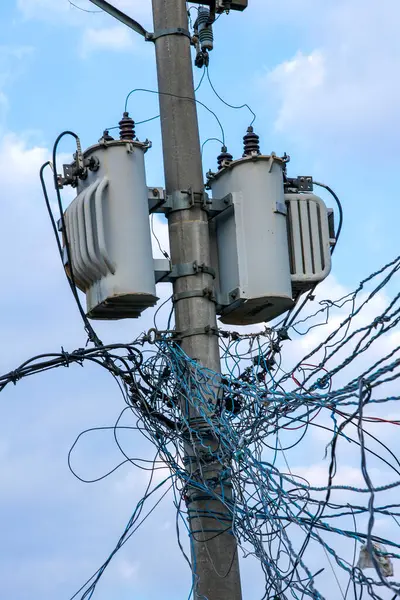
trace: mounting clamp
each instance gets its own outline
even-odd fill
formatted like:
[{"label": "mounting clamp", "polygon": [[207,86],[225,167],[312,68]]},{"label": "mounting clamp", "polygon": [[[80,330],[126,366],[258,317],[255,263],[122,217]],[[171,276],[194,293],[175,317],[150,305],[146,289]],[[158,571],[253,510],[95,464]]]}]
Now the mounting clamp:
[{"label": "mounting clamp", "polygon": [[149,213],[159,213],[168,214],[175,211],[189,209],[196,205],[200,204],[203,209],[209,214],[209,218],[213,218],[228,208],[233,204],[233,197],[231,193],[220,199],[210,198],[206,192],[196,192],[191,188],[185,190],[177,191],[167,195],[164,189],[160,187],[148,187],[148,194]]},{"label": "mounting clamp", "polygon": [[151,33],[147,32],[145,36],[145,40],[148,41],[154,42],[158,39],[165,36],[176,35],[182,35],[189,38],[190,42],[193,40],[189,31],[183,28],[166,28],[166,29],[155,31],[157,32]]},{"label": "mounting clamp", "polygon": [[210,275],[215,279],[215,270],[212,268],[204,264],[199,264],[196,260],[192,263],[184,263],[173,265],[170,273],[168,279],[171,283],[182,277],[185,277],[195,275],[202,273]]},{"label": "mounting clamp", "polygon": [[174,304],[181,300],[193,298],[207,298],[213,302],[217,302],[212,288],[206,287],[205,288],[197,290],[188,291],[174,294],[172,299]]},{"label": "mounting clamp", "polygon": [[[186,277],[201,274],[201,273],[210,275],[215,279],[216,274],[214,269],[204,264],[199,264],[196,260],[192,263],[184,263],[173,265],[171,263],[168,259],[153,259],[155,278],[156,283],[165,282],[172,283],[182,277]],[[202,296],[206,295],[202,289],[201,294]]]}]

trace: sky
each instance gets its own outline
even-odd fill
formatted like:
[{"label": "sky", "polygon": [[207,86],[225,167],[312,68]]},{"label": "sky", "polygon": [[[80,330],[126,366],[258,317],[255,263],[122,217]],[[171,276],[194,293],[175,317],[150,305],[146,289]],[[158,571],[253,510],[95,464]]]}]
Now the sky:
[{"label": "sky", "polygon": [[[287,0],[283,5],[269,0],[250,0],[247,11],[221,17],[215,25],[215,48],[211,56],[210,74],[217,91],[232,105],[248,103],[257,114],[255,125],[264,153],[291,154],[289,173],[294,176],[307,174],[331,186],[341,198],[346,216],[342,236],[334,255],[332,276],[324,283],[324,294],[338,295],[355,287],[361,279],[398,255],[398,224],[400,217],[396,180],[400,151],[400,85],[396,76],[400,65],[399,4],[394,0]],[[0,372],[9,371],[31,355],[85,346],[86,338],[58,257],[39,184],[39,167],[48,159],[56,136],[65,129],[77,131],[85,148],[96,142],[105,128],[115,126],[121,118],[127,93],[134,88],[156,89],[154,47],[104,14],[80,12],[65,0],[4,0],[0,6],[1,37],[0,42],[0,228],[2,293],[0,297]],[[0,597],[68,600],[108,555],[145,487],[147,474],[125,466],[112,477],[92,485],[80,483],[68,470],[67,453],[76,436],[85,428],[113,424],[123,405],[114,381],[93,367],[76,367],[39,375],[7,388],[0,397]],[[108,572],[95,597],[145,600],[186,598],[190,589],[190,573],[176,546],[173,503],[169,497],[145,524]],[[74,462],[83,478],[97,478],[119,461],[111,435],[94,432],[78,447]],[[248,111],[228,109],[215,97],[205,81],[197,97],[219,114],[231,154],[241,156],[242,138],[250,121]],[[163,186],[162,151],[158,120],[136,127],[139,138],[152,140],[153,148],[145,155],[148,185]],[[151,310],[141,320],[101,324],[97,327],[104,341],[132,339],[153,325]],[[135,92],[130,99],[129,109],[136,122],[158,115],[157,95]],[[115,4],[151,30],[151,0],[115,0]],[[252,563],[243,562],[243,578],[246,600],[261,596],[262,584]],[[215,120],[199,107],[200,140],[221,136]],[[292,458],[298,470],[318,479],[322,468],[319,460],[311,464],[306,448],[303,454]],[[210,141],[204,148],[204,169],[215,168],[220,145]],[[125,440],[132,452],[152,452],[134,436]],[[163,245],[167,244],[166,226],[161,220],[156,224]],[[342,472],[344,480],[356,477],[350,460]],[[64,158],[74,150],[67,140],[61,149]],[[94,8],[88,0],[75,0],[86,11]],[[196,83],[202,72],[195,70]]]}]

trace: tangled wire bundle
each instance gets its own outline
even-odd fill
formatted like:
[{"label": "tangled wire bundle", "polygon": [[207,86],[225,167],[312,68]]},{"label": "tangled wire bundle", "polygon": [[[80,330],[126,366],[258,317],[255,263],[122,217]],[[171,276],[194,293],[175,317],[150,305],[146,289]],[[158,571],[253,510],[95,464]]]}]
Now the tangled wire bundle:
[{"label": "tangled wire bundle", "polygon": [[[353,597],[394,598],[400,595],[400,584],[392,578],[392,567],[400,557],[400,540],[379,537],[374,527],[377,517],[389,519],[397,527],[399,512],[400,461],[384,443],[386,428],[400,422],[387,416],[400,398],[396,382],[400,374],[400,337],[396,329],[400,320],[399,276],[400,256],[362,282],[356,291],[335,301],[320,301],[316,311],[287,326],[287,320],[270,328],[244,333],[218,330],[222,354],[222,375],[205,369],[184,353],[171,332],[157,334],[155,341],[143,334],[131,344],[116,344],[36,357],[0,378],[0,389],[34,373],[91,360],[108,371],[119,383],[126,405],[113,429],[117,432],[124,412],[134,413],[137,429],[155,444],[157,458],[170,471],[163,483],[149,485],[109,558],[74,597],[91,598],[109,562],[143,522],[144,505],[156,491],[174,491],[178,523],[198,518],[194,496],[199,493],[210,500],[210,515],[215,523],[213,530],[191,531],[192,542],[199,533],[206,538],[231,530],[245,556],[256,556],[265,576],[265,598],[325,598],[319,586],[323,569],[316,566],[315,547],[321,548],[329,561],[343,598]],[[287,464],[290,451],[306,441],[315,430],[323,434],[329,466],[324,484],[315,485]],[[357,455],[362,486],[340,482],[340,450],[343,445]],[[381,465],[389,479],[375,486],[368,466],[371,460]],[[226,512],[216,514],[211,510],[217,500]],[[125,462],[131,460],[115,437]]]}]

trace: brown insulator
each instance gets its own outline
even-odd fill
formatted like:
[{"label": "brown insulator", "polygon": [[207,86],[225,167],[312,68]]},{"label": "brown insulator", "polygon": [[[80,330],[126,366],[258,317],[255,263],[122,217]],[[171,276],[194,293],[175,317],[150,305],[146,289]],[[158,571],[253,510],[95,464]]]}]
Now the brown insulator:
[{"label": "brown insulator", "polygon": [[226,146],[222,146],[221,150],[221,154],[217,157],[218,165],[218,169],[220,170],[225,166],[224,163],[231,163],[233,160],[233,156],[227,151],[227,147]]},{"label": "brown insulator", "polygon": [[132,118],[130,118],[128,112],[124,112],[122,120],[119,122],[120,134],[120,139],[122,140],[133,141],[135,138],[135,130],[134,128],[135,124]]},{"label": "brown insulator", "polygon": [[254,154],[260,155],[261,154],[260,150],[259,137],[254,131],[253,127],[249,126],[246,134],[243,139],[244,143],[244,152],[243,157],[250,156]]}]

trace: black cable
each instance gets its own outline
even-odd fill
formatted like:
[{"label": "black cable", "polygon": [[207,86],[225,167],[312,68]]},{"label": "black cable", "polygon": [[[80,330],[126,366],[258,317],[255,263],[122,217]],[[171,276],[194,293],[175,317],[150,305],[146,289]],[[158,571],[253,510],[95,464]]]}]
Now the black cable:
[{"label": "black cable", "polygon": [[[176,94],[141,88],[137,88],[130,91],[126,97],[125,106],[125,113],[127,110],[128,102],[131,95],[136,92],[143,92],[148,93],[170,97],[184,100],[188,100],[196,103],[206,109],[209,113],[213,115],[217,122],[221,130],[221,135],[225,146],[225,134],[224,129],[220,120],[214,111],[213,111],[205,104],[199,100],[195,98],[188,96],[183,96]],[[201,86],[202,79],[201,80],[200,84]]]},{"label": "black cable", "polygon": [[207,139],[202,143],[201,148],[201,155],[203,155],[204,148],[206,144],[212,141],[214,141],[219,142],[223,147],[223,142],[218,138],[212,137]]},{"label": "black cable", "polygon": [[95,14],[99,14],[103,12],[104,11],[98,10],[100,11],[85,9],[77,5],[70,0],[68,0],[68,1],[70,5],[71,6],[83,12],[88,13]]},{"label": "black cable", "polygon": [[331,251],[332,255],[339,240],[342,229],[344,217],[343,207],[339,198],[333,190],[328,186],[322,183],[314,181],[313,183],[318,186],[327,190],[332,196],[335,200],[338,208],[339,214],[339,224],[337,230],[335,239],[335,243]]},{"label": "black cable", "polygon": [[170,260],[170,257],[166,251],[162,249],[159,239],[155,233],[154,228],[154,213],[152,213],[151,216],[150,220],[151,226],[151,231],[158,245],[158,247],[160,251],[166,259]]},{"label": "black cable", "polygon": [[209,71],[209,67],[207,66],[206,68],[208,81],[209,81],[210,86],[214,93],[221,102],[227,106],[232,109],[239,110],[246,108],[247,108],[250,113],[251,113],[253,117],[250,123],[251,127],[254,123],[257,117],[256,115],[249,105],[246,103],[242,105],[238,106],[233,105],[224,100],[216,90],[211,80]]},{"label": "black cable", "polygon": [[[89,338],[95,345],[99,347],[103,345],[89,321],[83,308],[78,294],[71,257],[70,245],[67,233],[61,196],[59,186],[57,168],[57,152],[58,146],[63,137],[68,136],[72,136],[77,143],[79,152],[79,138],[73,131],[63,131],[57,138],[54,144],[52,153],[53,173],[53,178],[62,227],[69,268],[69,277],[64,269],[65,273],[72,292]],[[61,260],[64,268],[64,262],[63,251],[57,229],[57,226],[51,208],[44,179],[44,169],[51,164],[48,160],[40,169],[40,178],[47,208],[56,240]]]}]

